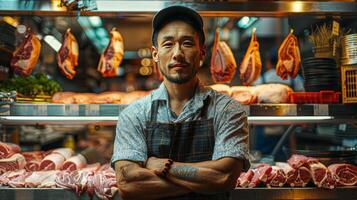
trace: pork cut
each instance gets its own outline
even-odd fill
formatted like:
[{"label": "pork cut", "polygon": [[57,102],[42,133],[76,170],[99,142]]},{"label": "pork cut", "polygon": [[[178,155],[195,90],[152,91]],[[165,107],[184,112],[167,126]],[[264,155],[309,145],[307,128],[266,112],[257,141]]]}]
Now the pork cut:
[{"label": "pork cut", "polygon": [[14,188],[20,188],[25,187],[25,179],[31,175],[33,173],[31,172],[25,172],[27,171],[24,172],[18,176],[14,178],[12,178],[8,181],[7,185]]},{"label": "pork cut", "polygon": [[250,43],[240,66],[240,78],[243,84],[247,86],[252,84],[254,81],[258,79],[261,73],[262,66],[261,57],[260,59],[259,44],[256,35],[256,28],[253,28]]},{"label": "pork cut", "polygon": [[237,180],[237,186],[235,187],[241,187],[245,188],[248,187],[248,186],[254,175],[254,173],[252,169],[250,169],[246,172],[242,172]]},{"label": "pork cut", "polygon": [[57,174],[60,172],[57,170],[53,171],[50,172],[52,173],[48,176],[45,177],[47,178],[42,179],[41,183],[36,187],[41,188],[56,188],[56,183],[55,181],[57,177]]},{"label": "pork cut", "polygon": [[296,77],[300,68],[301,63],[300,52],[297,37],[293,34],[292,30],[284,40],[279,49],[278,54],[278,62],[276,66],[276,74],[284,80],[287,80],[289,75],[292,79]]},{"label": "pork cut", "polygon": [[104,92],[102,93],[97,95],[93,98],[91,103],[98,104],[120,104],[125,95],[125,93],[121,92]]},{"label": "pork cut", "polygon": [[59,148],[54,150],[50,153],[53,154],[58,154],[62,155],[65,159],[69,159],[74,153],[72,149],[68,148]]},{"label": "pork cut", "polygon": [[30,174],[24,181],[25,183],[25,187],[32,188],[36,188],[42,184],[43,184],[43,186],[48,183],[45,183],[45,181],[50,177],[55,175],[60,171],[56,170],[51,170],[47,171],[41,171],[31,172],[31,176]]},{"label": "pork cut", "polygon": [[94,176],[96,172],[100,168],[100,164],[99,163],[95,163],[95,164],[88,165],[88,166],[80,170],[77,170],[70,174],[74,177],[75,181],[76,179],[76,184],[75,191],[78,196],[82,194],[83,192],[87,191],[90,196],[93,196],[94,194],[94,187],[92,181]]},{"label": "pork cut", "polygon": [[107,167],[108,165],[106,166],[102,166],[95,174],[92,181],[93,181],[94,189],[96,195],[101,199],[112,199],[116,193],[118,189],[117,184],[115,173],[115,172],[109,165],[109,168]]},{"label": "pork cut", "polygon": [[57,54],[57,62],[60,69],[63,74],[69,79],[73,79],[73,78],[76,74],[75,68],[78,64],[79,50],[77,41],[73,34],[71,33],[71,29],[67,29],[66,33],[63,36],[63,42]]},{"label": "pork cut", "polygon": [[8,158],[0,159],[0,174],[2,174],[6,172],[7,171],[15,171],[20,169],[24,169],[26,162],[25,158],[21,154],[17,153]]},{"label": "pork cut", "polygon": [[71,92],[58,92],[56,93],[52,96],[52,102],[55,103],[74,104],[74,100],[73,96],[77,93]]},{"label": "pork cut", "polygon": [[284,172],[280,167],[276,166],[272,166],[272,170],[270,174],[269,173],[266,183],[268,188],[269,187],[283,187],[286,182],[286,177]]},{"label": "pork cut", "polygon": [[287,180],[286,179],[286,184],[290,185],[292,187],[305,187],[310,181],[312,177],[309,169],[303,166],[296,169],[292,168],[288,163],[278,162],[275,165],[281,168],[284,172],[286,176]]},{"label": "pork cut", "polygon": [[0,186],[8,185],[8,182],[20,176],[22,176],[27,172],[23,169],[19,170],[13,171],[8,171],[4,173],[1,175],[0,176]]},{"label": "pork cut", "polygon": [[212,80],[216,83],[230,83],[233,78],[235,74],[237,66],[234,56],[230,48],[225,41],[220,41],[220,31],[221,30],[217,29],[215,34],[215,38],[212,50],[211,65],[210,69],[211,73]]},{"label": "pork cut", "polygon": [[244,105],[248,105],[253,104],[257,102],[257,97],[254,93],[254,87],[248,86],[232,86],[231,89],[232,93],[231,97],[235,100]]},{"label": "pork cut", "polygon": [[260,85],[253,87],[253,90],[251,90],[253,94],[257,99],[257,103],[290,103],[290,98],[289,93],[293,92],[293,90],[288,86],[281,84],[262,84],[264,85]]},{"label": "pork cut", "polygon": [[62,170],[66,170],[71,171],[78,170],[85,167],[87,165],[87,161],[85,157],[80,154],[71,157],[64,162],[62,166]]},{"label": "pork cut", "polygon": [[25,167],[26,171],[39,171],[40,169],[40,164],[43,159],[45,156],[45,152],[41,151],[35,151],[33,152],[23,152],[22,154],[25,158],[26,159],[26,163]]},{"label": "pork cut", "polygon": [[41,44],[38,38],[28,29],[24,40],[14,52],[10,64],[16,74],[18,74],[22,76],[29,76],[32,72],[36,65],[40,56]]},{"label": "pork cut", "polygon": [[213,84],[215,85],[210,85],[209,87],[214,90],[220,93],[225,94],[228,96],[231,96],[231,92],[232,94],[230,86],[223,84]]},{"label": "pork cut", "polygon": [[18,153],[22,150],[21,149],[18,145],[11,143],[5,143],[0,141],[0,159],[6,158],[10,157],[16,153]]},{"label": "pork cut", "polygon": [[248,186],[248,187],[253,188],[257,186],[261,183],[265,183],[266,182],[268,177],[272,170],[272,167],[267,164],[263,164],[265,163],[261,164],[254,169],[253,168],[254,175],[251,180]]},{"label": "pork cut", "polygon": [[333,164],[329,166],[328,167],[328,168],[332,175],[335,179],[338,185],[345,186],[352,186],[357,184],[357,166],[350,164]]},{"label": "pork cut", "polygon": [[71,189],[75,190],[76,185],[76,181],[72,175],[70,174],[73,172],[69,171],[60,171],[57,175],[55,180],[56,184],[57,187],[67,189]]},{"label": "pork cut", "polygon": [[65,160],[65,157],[60,154],[56,153],[51,153],[42,160],[40,164],[40,170],[57,170],[61,169],[62,166]]},{"label": "pork cut", "polygon": [[124,53],[124,44],[123,39],[120,33],[114,27],[110,32],[110,41],[107,47],[101,55],[97,70],[101,73],[103,77],[110,77],[117,76],[118,74],[119,65],[120,65],[123,59]]}]

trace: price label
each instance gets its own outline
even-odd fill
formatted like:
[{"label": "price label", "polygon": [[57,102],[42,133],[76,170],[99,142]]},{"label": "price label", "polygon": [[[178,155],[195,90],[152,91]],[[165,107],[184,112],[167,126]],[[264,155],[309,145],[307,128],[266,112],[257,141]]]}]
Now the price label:
[{"label": "price label", "polygon": [[334,20],[332,26],[332,33],[334,36],[338,36],[339,34],[340,25],[339,22],[338,22]]},{"label": "price label", "polygon": [[99,104],[90,104],[86,105],[85,115],[88,116],[99,116],[100,112],[100,108]]},{"label": "price label", "polygon": [[78,116],[79,114],[79,106],[74,104],[67,104],[69,105],[65,105],[65,111],[66,115],[71,116]]},{"label": "price label", "polygon": [[328,104],[318,104],[314,105],[314,116],[329,116],[329,111]]}]

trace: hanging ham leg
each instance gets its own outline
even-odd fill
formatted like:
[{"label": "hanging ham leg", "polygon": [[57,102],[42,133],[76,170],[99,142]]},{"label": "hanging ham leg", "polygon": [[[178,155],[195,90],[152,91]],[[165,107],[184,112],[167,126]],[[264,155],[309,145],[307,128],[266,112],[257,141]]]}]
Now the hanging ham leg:
[{"label": "hanging ham leg", "polygon": [[37,62],[39,58],[41,48],[41,44],[38,38],[28,29],[27,34],[24,40],[20,45],[15,51],[12,58],[11,62],[11,66],[16,74],[18,74],[22,76],[29,76],[37,63]]},{"label": "hanging ham leg", "polygon": [[240,78],[244,86],[245,85],[249,85],[259,78],[261,72],[262,66],[261,57],[260,59],[259,44],[256,35],[256,28],[253,28],[252,33],[251,40],[246,53],[241,64],[240,69]]},{"label": "hanging ham leg", "polygon": [[117,75],[118,73],[119,66],[123,59],[124,51],[124,46],[123,39],[120,33],[114,28],[110,31],[110,40],[109,44],[101,56],[98,66],[97,70],[101,73],[103,77],[112,77]]},{"label": "hanging ham leg", "polygon": [[61,47],[58,52],[57,56],[57,60],[59,67],[64,75],[69,79],[73,79],[76,73],[75,68],[78,64],[78,62],[79,50],[77,41],[73,35],[70,31],[70,29],[67,29],[67,30],[63,37],[63,42]]},{"label": "hanging ham leg", "polygon": [[299,50],[297,37],[293,34],[293,29],[289,34],[284,40],[279,49],[278,54],[278,62],[276,68],[276,74],[284,80],[286,80],[289,76],[294,79],[297,75],[300,68],[301,62],[300,54]]},{"label": "hanging ham leg", "polygon": [[237,65],[234,57],[232,52],[230,48],[224,41],[220,41],[219,30],[218,28],[216,31],[214,45],[213,45],[211,61],[211,76],[214,82],[217,83],[229,83],[232,79],[236,71]]}]

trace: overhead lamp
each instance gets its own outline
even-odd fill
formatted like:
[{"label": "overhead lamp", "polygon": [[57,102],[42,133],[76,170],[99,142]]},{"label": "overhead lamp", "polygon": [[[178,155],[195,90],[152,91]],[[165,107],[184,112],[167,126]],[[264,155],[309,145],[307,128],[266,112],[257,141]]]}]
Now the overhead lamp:
[{"label": "overhead lamp", "polygon": [[18,25],[18,21],[15,19],[9,16],[4,16],[2,19],[7,23],[14,27],[17,27]]},{"label": "overhead lamp", "polygon": [[59,41],[52,35],[47,35],[44,37],[44,41],[53,49],[57,52],[58,52],[61,46],[62,45],[60,41]]},{"label": "overhead lamp", "polygon": [[258,20],[258,18],[256,17],[251,17],[246,16],[242,17],[237,23],[237,26],[241,28],[244,28],[245,29],[251,26],[254,22]]},{"label": "overhead lamp", "polygon": [[291,3],[293,12],[302,12],[303,10],[303,2],[299,1],[296,1]]}]

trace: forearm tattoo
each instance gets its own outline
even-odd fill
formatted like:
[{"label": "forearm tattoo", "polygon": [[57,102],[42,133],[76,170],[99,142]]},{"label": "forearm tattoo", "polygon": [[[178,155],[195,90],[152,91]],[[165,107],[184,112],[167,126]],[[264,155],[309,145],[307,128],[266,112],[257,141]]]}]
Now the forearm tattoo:
[{"label": "forearm tattoo", "polygon": [[178,166],[171,169],[171,174],[180,179],[181,179],[189,181],[198,181],[198,168],[190,166]]}]

